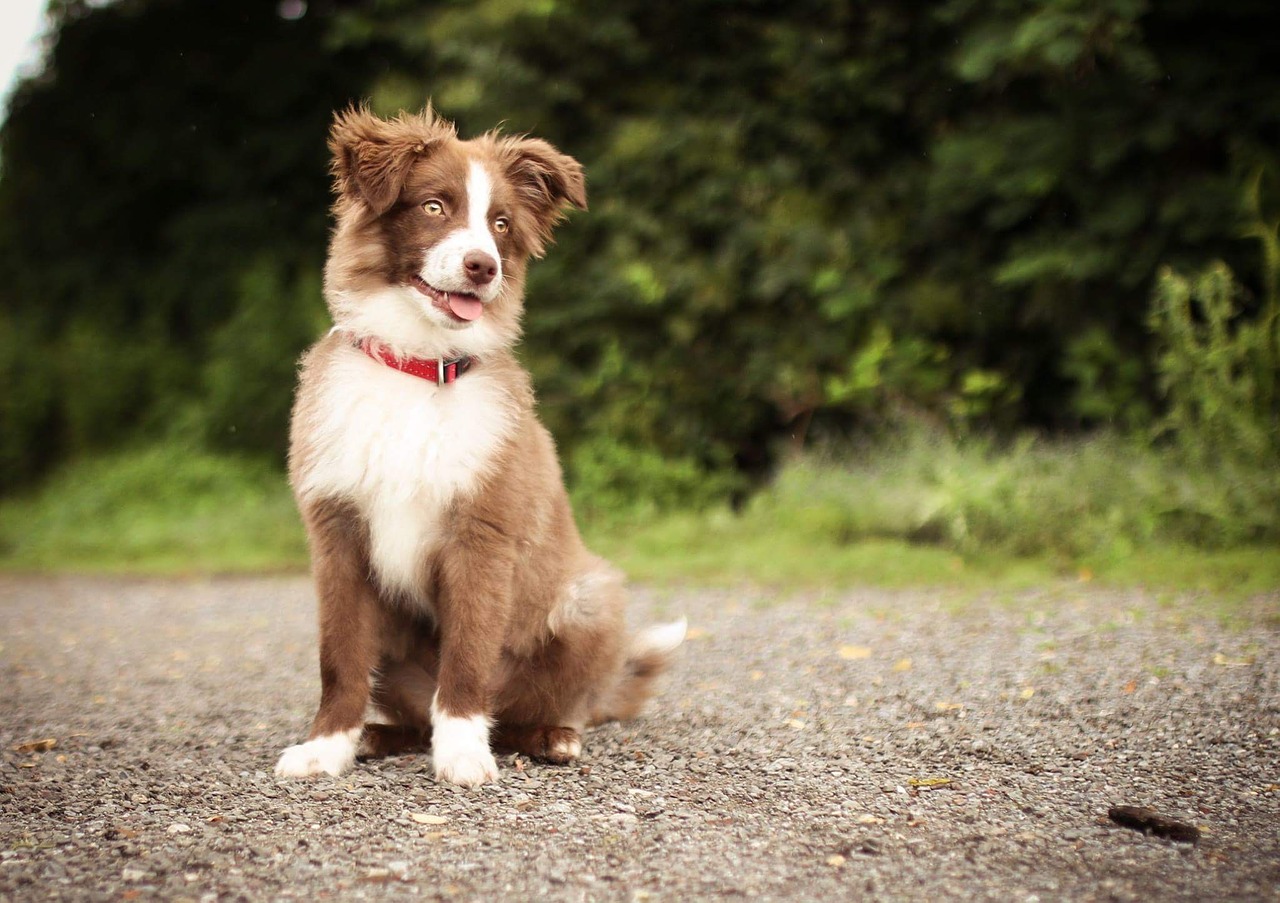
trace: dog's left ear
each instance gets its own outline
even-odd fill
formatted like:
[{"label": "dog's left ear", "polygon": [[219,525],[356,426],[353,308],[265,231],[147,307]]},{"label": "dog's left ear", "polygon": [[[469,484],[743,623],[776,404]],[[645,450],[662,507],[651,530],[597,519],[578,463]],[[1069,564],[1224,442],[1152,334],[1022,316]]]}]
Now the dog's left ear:
[{"label": "dog's left ear", "polygon": [[364,201],[374,214],[380,216],[392,207],[399,198],[405,179],[415,160],[429,153],[434,146],[455,134],[452,124],[437,118],[429,105],[422,113],[415,115],[402,114],[394,120],[383,120],[364,107],[351,108],[336,115],[330,133],[329,144],[333,157],[331,168],[335,178],[335,187],[338,192]]},{"label": "dog's left ear", "polygon": [[534,215],[539,230],[539,241],[533,252],[539,256],[555,225],[563,219],[565,207],[587,210],[585,179],[582,165],[573,158],[561,152],[542,139],[524,138],[512,141],[507,147],[508,174],[524,202]]}]

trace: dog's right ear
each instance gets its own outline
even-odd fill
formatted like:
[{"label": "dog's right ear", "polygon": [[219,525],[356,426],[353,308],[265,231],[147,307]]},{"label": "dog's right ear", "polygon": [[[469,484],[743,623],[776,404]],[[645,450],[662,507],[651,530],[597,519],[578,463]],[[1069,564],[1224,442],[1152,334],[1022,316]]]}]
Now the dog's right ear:
[{"label": "dog's right ear", "polygon": [[333,157],[331,167],[337,193],[363,201],[378,217],[394,206],[414,161],[429,152],[434,145],[455,135],[452,124],[436,117],[430,106],[418,115],[401,114],[394,120],[384,120],[363,106],[350,108],[335,115],[328,142]]}]

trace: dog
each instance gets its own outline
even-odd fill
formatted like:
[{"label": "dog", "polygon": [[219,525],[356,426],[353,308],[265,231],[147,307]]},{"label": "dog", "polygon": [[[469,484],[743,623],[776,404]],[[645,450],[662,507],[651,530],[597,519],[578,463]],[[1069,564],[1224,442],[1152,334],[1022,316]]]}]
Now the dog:
[{"label": "dog", "polygon": [[336,199],[323,289],[335,328],[303,355],[290,432],[289,479],[307,532],[319,610],[320,702],[308,740],[283,750],[274,771],[281,777],[342,774],[360,758],[430,747],[437,781],[478,786],[499,777],[494,746],[557,764],[579,758],[587,726],[636,715],[687,632],[684,620],[626,634],[623,577],[585,548],[575,525],[552,438],[536,416],[530,377],[512,354],[520,333],[527,263],[543,254],[567,208],[587,209],[582,165],[541,139],[491,132],[466,141],[428,105],[423,112],[384,119],[359,106],[336,114],[329,136]]}]

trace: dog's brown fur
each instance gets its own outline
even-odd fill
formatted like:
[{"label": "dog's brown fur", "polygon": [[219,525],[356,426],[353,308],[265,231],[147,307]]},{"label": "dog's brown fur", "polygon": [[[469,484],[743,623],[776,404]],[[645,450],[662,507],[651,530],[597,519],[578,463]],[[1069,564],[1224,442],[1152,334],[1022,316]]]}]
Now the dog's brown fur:
[{"label": "dog's brown fur", "polygon": [[[372,559],[369,513],[358,496],[316,491],[328,462],[316,436],[331,427],[334,383],[356,366],[381,367],[375,361],[353,362],[352,335],[334,331],[304,356],[291,430],[290,475],[307,530],[319,600],[321,699],[310,736],[314,740],[359,729],[371,704],[385,723],[364,731],[364,753],[381,754],[427,743],[431,730],[431,706],[453,718],[482,717],[496,723],[495,741],[509,749],[559,762],[575,757],[586,725],[637,713],[674,644],[627,641],[624,632],[624,597],[621,576],[585,548],[575,527],[552,440],[535,415],[531,382],[510,351],[519,335],[526,261],[544,250],[565,206],[586,208],[581,166],[543,141],[490,134],[466,143],[429,110],[387,122],[359,109],[338,115],[330,138],[337,199],[325,290],[339,330],[361,297],[409,281],[422,265],[423,253],[450,224],[422,214],[423,201],[464,185],[468,163],[479,161],[494,177],[491,209],[504,211],[511,227],[495,236],[503,267],[503,289],[482,315],[498,346],[478,355],[472,370],[457,383],[439,388],[424,382],[421,391],[453,392],[465,380],[489,380],[506,426],[493,451],[482,462],[472,490],[455,493],[442,508],[437,540],[422,556],[419,585],[409,590],[384,585]],[[402,355],[442,353],[434,343],[383,333],[369,336]],[[477,784],[481,779],[443,774],[444,779]]]}]

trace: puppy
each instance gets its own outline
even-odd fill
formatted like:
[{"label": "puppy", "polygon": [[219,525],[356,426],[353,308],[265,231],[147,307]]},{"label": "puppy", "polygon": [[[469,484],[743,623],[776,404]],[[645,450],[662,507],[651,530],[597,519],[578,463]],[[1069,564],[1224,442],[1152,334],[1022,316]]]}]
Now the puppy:
[{"label": "puppy", "polygon": [[583,546],[572,516],[552,439],[536,417],[530,379],[512,353],[520,331],[527,261],[542,254],[566,208],[587,208],[582,166],[543,140],[487,134],[466,142],[429,108],[387,121],[357,108],[336,115],[329,138],[336,197],[324,292],[336,327],[304,355],[291,427],[290,480],[308,535],[319,606],[320,703],[308,741],[285,749],[275,769],[279,776],[337,775],[350,768],[358,754],[375,755],[431,745],[436,779],[472,787],[498,778],[490,743],[548,761],[566,764],[580,755],[586,726],[635,715],[686,632],[683,621],[625,636],[623,582],[618,572]]}]

